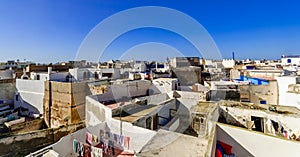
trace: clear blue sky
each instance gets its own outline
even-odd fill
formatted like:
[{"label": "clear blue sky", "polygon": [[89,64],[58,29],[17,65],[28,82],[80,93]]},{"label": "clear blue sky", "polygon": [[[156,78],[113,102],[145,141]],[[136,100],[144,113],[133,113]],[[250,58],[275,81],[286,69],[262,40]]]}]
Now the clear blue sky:
[{"label": "clear blue sky", "polygon": [[[300,2],[287,0],[286,1],[268,0],[263,1],[259,0],[197,0],[193,1],[171,0],[2,0],[0,3],[0,61],[4,61],[13,59],[30,60],[37,62],[53,62],[74,60],[81,42],[91,29],[104,19],[120,11],[134,7],[143,6],[162,6],[172,8],[185,13],[191,16],[204,26],[214,39],[222,54],[223,58],[230,58],[233,50],[236,54],[236,58],[245,59],[245,58],[260,59],[265,58],[274,59],[279,58],[283,54],[300,54],[300,12],[299,10]],[[182,50],[188,56],[196,55],[195,50],[189,43],[176,35],[167,31],[152,28],[135,30],[127,33],[114,42],[119,49],[108,49],[103,57],[106,59],[112,58],[116,59],[126,50],[138,43],[136,39],[145,42],[159,42],[176,45],[180,42]]]}]

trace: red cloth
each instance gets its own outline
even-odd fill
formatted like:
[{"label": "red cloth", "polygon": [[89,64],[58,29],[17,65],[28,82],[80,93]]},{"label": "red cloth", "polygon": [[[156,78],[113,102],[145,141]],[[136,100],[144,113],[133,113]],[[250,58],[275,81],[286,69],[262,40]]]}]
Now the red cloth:
[{"label": "red cloth", "polygon": [[124,137],[124,147],[128,149],[129,149],[130,139],[130,137]]},{"label": "red cloth", "polygon": [[[121,150],[116,147],[115,148],[115,153],[114,157],[133,157],[134,155],[134,154],[128,151]],[[104,150],[103,152],[103,157],[112,157],[112,155],[107,155],[109,154],[104,153]],[[94,147],[101,148],[103,149],[103,148],[101,144],[99,144],[96,146]]]},{"label": "red cloth", "polygon": [[215,157],[223,157],[221,152],[218,148],[216,151]]},{"label": "red cloth", "polygon": [[86,132],[86,143],[90,145],[92,144],[92,141],[93,135],[88,132]]},{"label": "red cloth", "polygon": [[226,155],[227,154],[232,154],[232,146],[220,141],[218,141],[218,142],[223,149]]},{"label": "red cloth", "polygon": [[91,153],[89,152],[91,152],[90,148],[91,149],[89,145],[84,145],[84,157],[91,157]]}]

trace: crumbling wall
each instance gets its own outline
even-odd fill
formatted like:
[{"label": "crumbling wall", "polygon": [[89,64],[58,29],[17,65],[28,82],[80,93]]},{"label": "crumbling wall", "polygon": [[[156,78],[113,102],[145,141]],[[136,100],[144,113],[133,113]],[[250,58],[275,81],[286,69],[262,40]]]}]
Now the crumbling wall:
[{"label": "crumbling wall", "polygon": [[269,81],[269,84],[267,85],[251,85],[250,88],[250,101],[256,104],[260,104],[261,99],[262,100],[265,100],[267,104],[277,105],[279,101],[278,100],[278,89],[277,82],[275,81]]},{"label": "crumbling wall", "polygon": [[209,101],[214,101],[225,100],[229,100],[240,101],[240,92],[237,90],[210,90],[206,95],[206,100]]},{"label": "crumbling wall", "polygon": [[[297,115],[292,116],[284,113],[278,114],[280,113],[274,113],[267,110],[264,110],[260,108],[259,109],[255,109],[255,107],[251,107],[254,109],[248,109],[240,107],[221,106],[220,109],[220,117],[219,122],[221,122],[237,126],[241,126],[245,128],[252,129],[254,124],[251,118],[252,117],[259,117],[263,119],[263,124],[262,124],[265,129],[266,125],[266,120],[271,120],[279,124],[279,129],[277,132],[272,133],[272,135],[280,135],[281,137],[281,132],[282,130],[280,129],[282,126],[284,130],[286,130],[289,136],[295,135],[295,139],[300,139],[300,131],[299,116]],[[223,116],[224,117],[226,121],[221,121]],[[270,133],[271,132],[263,131],[266,133]]]},{"label": "crumbling wall", "polygon": [[130,81],[123,83],[122,82],[113,84],[114,85],[107,86],[106,91],[104,94],[101,94],[97,95],[96,100],[101,101],[99,102],[112,101],[118,101],[118,100],[126,98],[129,99],[133,97],[144,96],[148,95],[148,89],[150,88],[151,84],[151,82],[146,80],[140,80],[138,81]]},{"label": "crumbling wall", "polygon": [[85,97],[87,94],[89,89],[86,82],[67,83],[65,82],[53,82],[45,81],[44,107],[46,124],[51,127],[54,128],[58,127],[62,125],[67,125],[80,122],[80,121],[84,120],[85,116]]},{"label": "crumbling wall", "polygon": [[70,125],[66,127],[63,127],[55,129],[50,129],[40,130],[22,134],[14,135],[9,137],[1,138],[0,141],[0,156],[2,157],[19,156],[24,156],[30,153],[40,149],[56,142],[62,137],[68,134],[75,132],[80,129],[84,127],[83,123],[77,123],[79,124]]},{"label": "crumbling wall", "polygon": [[188,86],[192,85],[196,83],[201,83],[201,68],[199,67],[185,67],[183,68],[172,68],[172,72],[175,77],[178,78],[180,85],[184,86]]}]

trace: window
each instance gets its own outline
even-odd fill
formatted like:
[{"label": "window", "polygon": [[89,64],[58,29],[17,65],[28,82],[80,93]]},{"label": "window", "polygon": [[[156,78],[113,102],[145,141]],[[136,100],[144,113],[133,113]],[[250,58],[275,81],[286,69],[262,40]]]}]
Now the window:
[{"label": "window", "polygon": [[202,118],[200,118],[200,123],[204,123],[204,119]]},{"label": "window", "polygon": [[15,98],[17,102],[18,100],[19,102],[19,95],[17,94]]},{"label": "window", "polygon": [[260,100],[260,104],[267,104],[267,101],[265,100]]},{"label": "window", "polygon": [[287,63],[291,63],[291,59],[287,59]]}]

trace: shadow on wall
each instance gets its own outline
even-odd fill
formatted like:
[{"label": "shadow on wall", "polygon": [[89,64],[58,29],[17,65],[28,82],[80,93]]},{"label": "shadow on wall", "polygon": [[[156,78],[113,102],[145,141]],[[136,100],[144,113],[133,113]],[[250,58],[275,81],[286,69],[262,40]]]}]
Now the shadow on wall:
[{"label": "shadow on wall", "polygon": [[[28,109],[29,112],[33,114],[42,114],[37,108],[26,101],[24,101],[22,97],[19,93],[15,93],[14,103],[14,107],[15,109],[19,108],[23,108]],[[42,103],[41,106],[43,105]]]}]

